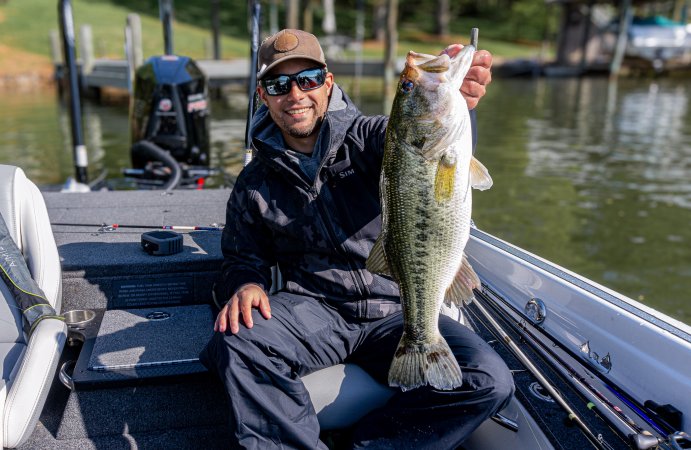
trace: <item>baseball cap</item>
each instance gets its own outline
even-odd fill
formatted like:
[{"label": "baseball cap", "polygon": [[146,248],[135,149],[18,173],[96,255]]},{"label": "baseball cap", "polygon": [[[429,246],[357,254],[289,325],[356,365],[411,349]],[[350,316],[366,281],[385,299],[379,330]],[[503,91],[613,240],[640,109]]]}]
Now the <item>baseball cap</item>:
[{"label": "baseball cap", "polygon": [[316,37],[312,34],[302,30],[292,29],[284,29],[271,36],[264,40],[259,49],[258,54],[258,72],[257,76],[260,80],[268,71],[281,62],[292,59],[304,59],[311,60],[317,63],[322,67],[326,67],[326,63],[324,53]]}]

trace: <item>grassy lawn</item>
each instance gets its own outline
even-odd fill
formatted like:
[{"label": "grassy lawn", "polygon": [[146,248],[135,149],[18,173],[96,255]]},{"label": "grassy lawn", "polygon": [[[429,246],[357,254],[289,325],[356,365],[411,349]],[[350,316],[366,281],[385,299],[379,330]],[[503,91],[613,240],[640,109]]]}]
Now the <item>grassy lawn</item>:
[{"label": "grassy lawn", "polygon": [[[59,30],[57,1],[37,0],[10,0],[0,7],[0,42],[7,46],[50,57],[49,33],[51,29]],[[112,4],[106,1],[90,0],[76,0],[72,2],[77,42],[79,38],[79,27],[84,24],[91,24],[96,57],[105,58],[124,58],[124,28],[129,10]],[[173,28],[174,34],[173,42],[176,53],[197,58],[205,58],[210,51],[211,31],[176,21]],[[141,16],[144,57],[163,53],[163,36],[162,27],[158,17],[150,16]],[[223,36],[221,45],[224,58],[245,57],[249,51],[249,44],[239,39]]]},{"label": "grassy lawn", "polygon": [[[50,50],[49,31],[59,29],[57,1],[49,0],[6,0],[0,3],[0,44],[6,48],[0,54],[0,74],[12,74],[16,67],[25,67],[29,70],[42,64],[50,65]],[[94,51],[97,58],[124,58],[124,28],[129,9],[106,0],[72,0],[77,43],[79,39],[79,26],[90,23],[92,30]],[[174,49],[176,53],[199,59],[208,58],[210,54],[211,32],[205,28],[177,21],[174,25]],[[402,57],[410,49],[427,53],[437,53],[448,44],[454,42],[467,43],[468,34],[453,35],[443,40],[418,32],[408,25],[400,30],[398,52]],[[491,51],[497,59],[534,56],[538,50],[535,46],[514,44],[490,38],[490,33],[481,34],[480,47]],[[162,25],[156,15],[141,15],[144,57],[163,53]],[[221,45],[223,58],[247,58],[249,51],[249,41],[240,38],[223,36]],[[382,44],[377,42],[368,42],[364,47],[365,58],[381,59],[384,55]],[[454,24],[453,30],[459,31],[474,25],[468,23]]]}]

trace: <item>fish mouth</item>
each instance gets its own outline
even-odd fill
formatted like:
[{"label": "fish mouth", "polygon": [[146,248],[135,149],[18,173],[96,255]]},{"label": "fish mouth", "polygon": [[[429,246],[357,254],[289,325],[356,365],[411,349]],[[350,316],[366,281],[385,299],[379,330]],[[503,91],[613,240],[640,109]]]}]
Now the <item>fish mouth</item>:
[{"label": "fish mouth", "polygon": [[406,60],[406,64],[410,66],[415,67],[426,72],[433,73],[442,73],[448,71],[451,65],[451,58],[446,54],[439,55],[437,56],[409,51]]},{"label": "fish mouth", "polygon": [[452,57],[445,53],[438,55],[432,55],[410,51],[407,53],[405,69],[402,74],[408,79],[414,81],[418,80],[426,74],[433,75],[442,75],[448,81],[457,81],[460,77],[460,81],[465,76],[472,60],[472,54],[475,50],[473,46],[468,45]]}]

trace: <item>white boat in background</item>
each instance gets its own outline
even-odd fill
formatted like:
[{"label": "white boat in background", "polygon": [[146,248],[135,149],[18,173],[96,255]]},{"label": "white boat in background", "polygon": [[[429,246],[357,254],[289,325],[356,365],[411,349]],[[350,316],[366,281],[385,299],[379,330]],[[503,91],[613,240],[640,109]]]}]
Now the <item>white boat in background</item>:
[{"label": "white boat in background", "polygon": [[691,25],[672,21],[661,16],[656,16],[648,18],[634,18],[629,29],[629,38],[627,48],[627,55],[636,56],[651,61],[660,60],[664,61],[682,57],[691,51]]},{"label": "white boat in background", "polygon": [[[653,16],[644,18],[634,17],[628,27],[627,43],[625,53],[627,57],[643,59],[650,62],[655,70],[662,70],[669,62],[680,61],[688,63],[691,58],[691,24],[687,24],[670,20],[662,16]],[[618,22],[613,22],[606,32],[616,35],[619,27]],[[616,39],[605,41],[615,43]]]}]

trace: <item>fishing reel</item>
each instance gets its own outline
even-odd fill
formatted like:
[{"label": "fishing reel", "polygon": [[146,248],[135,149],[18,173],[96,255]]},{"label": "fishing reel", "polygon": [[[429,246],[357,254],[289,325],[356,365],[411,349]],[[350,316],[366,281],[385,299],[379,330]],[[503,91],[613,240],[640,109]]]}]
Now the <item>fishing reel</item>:
[{"label": "fishing reel", "polygon": [[640,434],[631,435],[632,445],[638,450],[646,450],[658,448],[663,448],[673,450],[691,449],[691,436],[683,431],[678,431],[671,434],[665,439],[658,438],[649,434]]}]

